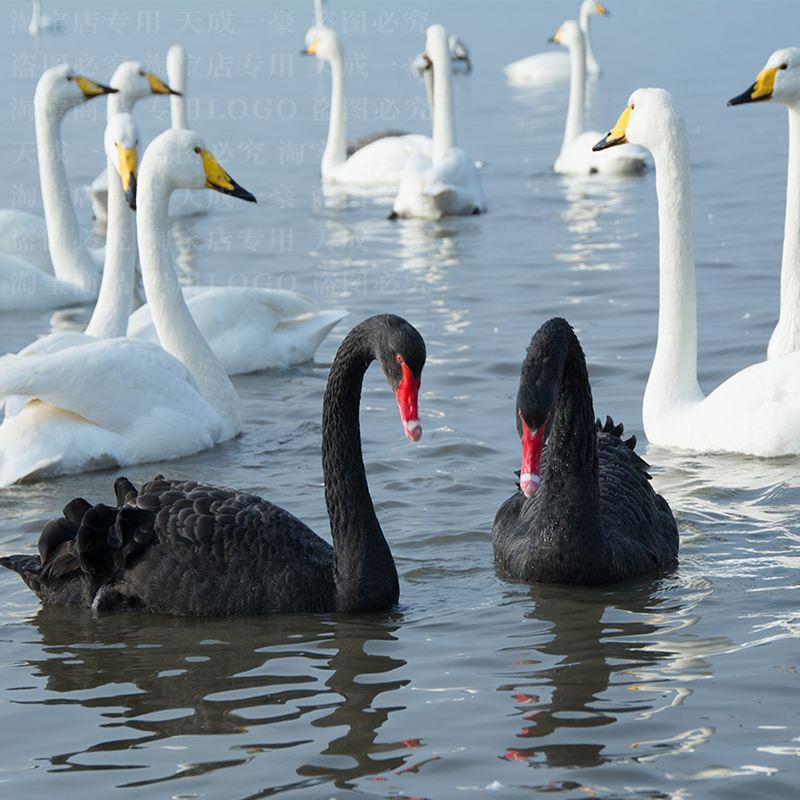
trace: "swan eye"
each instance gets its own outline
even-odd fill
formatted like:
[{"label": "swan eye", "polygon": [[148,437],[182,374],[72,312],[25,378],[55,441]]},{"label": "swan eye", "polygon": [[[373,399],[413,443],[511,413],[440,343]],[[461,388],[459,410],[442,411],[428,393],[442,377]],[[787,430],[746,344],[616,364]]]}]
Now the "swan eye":
[{"label": "swan eye", "polygon": [[201,153],[201,149],[199,146],[195,146],[194,148],[194,152],[197,154],[199,154]]},{"label": "swan eye", "polygon": [[65,77],[67,81],[73,81],[75,76],[69,75]]},{"label": "swan eye", "polygon": [[138,74],[143,77],[147,76],[146,75],[146,73],[142,70],[140,70]]},{"label": "swan eye", "polygon": [[397,353],[396,358],[397,363],[401,364],[401,365],[405,363],[403,358],[402,355],[398,354]]},{"label": "swan eye", "polygon": [[788,68],[788,64],[787,63],[783,63],[777,68],[780,70],[785,70]]}]

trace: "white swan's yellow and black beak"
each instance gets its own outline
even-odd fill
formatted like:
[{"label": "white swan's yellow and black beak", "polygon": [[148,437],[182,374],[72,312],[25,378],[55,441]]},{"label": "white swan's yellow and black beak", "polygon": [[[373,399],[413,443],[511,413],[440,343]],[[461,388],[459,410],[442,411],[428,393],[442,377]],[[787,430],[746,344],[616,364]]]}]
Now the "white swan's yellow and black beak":
[{"label": "white swan's yellow and black beak", "polygon": [[126,200],[130,208],[136,210],[136,196],[137,182],[138,160],[137,151],[135,147],[127,148],[117,144],[120,177]]},{"label": "white swan's yellow and black beak", "polygon": [[563,26],[557,30],[555,34],[548,38],[548,43],[561,44],[561,39],[563,32]]},{"label": "white swan's yellow and black beak", "polygon": [[256,199],[254,195],[243,188],[235,181],[219,163],[211,152],[198,147],[196,151],[201,156],[206,178],[206,187],[214,190],[246,201],[255,203]]},{"label": "white swan's yellow and black beak", "polygon": [[600,15],[605,16],[610,16],[610,11],[602,4],[598,2],[595,5],[595,12]]},{"label": "white swan's yellow and black beak", "polygon": [[629,105],[623,111],[612,130],[601,140],[594,145],[592,151],[600,151],[618,145],[627,143],[626,131],[633,105]]},{"label": "white swan's yellow and black beak", "polygon": [[152,94],[169,94],[179,96],[181,96],[181,93],[171,88],[162,80],[158,76],[151,72],[144,73],[145,74],[149,84]]},{"label": "white swan's yellow and black beak", "polygon": [[70,77],[78,86],[87,100],[105,94],[117,93],[118,90],[106,85],[99,83],[81,75],[75,75]]},{"label": "white swan's yellow and black beak", "polygon": [[319,37],[316,37],[309,43],[307,47],[301,50],[301,55],[312,56],[316,56],[317,49],[319,42]]},{"label": "white swan's yellow and black beak", "polygon": [[768,100],[772,97],[776,76],[779,71],[787,68],[787,64],[783,64],[777,67],[766,68],[759,72],[754,83],[744,92],[728,101],[727,106],[733,106],[749,103]]}]

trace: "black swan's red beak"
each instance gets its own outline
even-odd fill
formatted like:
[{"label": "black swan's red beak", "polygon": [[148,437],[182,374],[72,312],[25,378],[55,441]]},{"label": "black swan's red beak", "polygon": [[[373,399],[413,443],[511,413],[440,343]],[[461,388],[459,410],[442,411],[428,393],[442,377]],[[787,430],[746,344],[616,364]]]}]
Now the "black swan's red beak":
[{"label": "black swan's red beak", "polygon": [[402,369],[402,377],[395,394],[405,433],[408,439],[413,442],[419,441],[422,436],[422,429],[418,412],[418,395],[421,381],[413,375],[407,364],[403,362],[401,365]]},{"label": "black swan's red beak", "polygon": [[522,430],[522,462],[519,479],[521,490],[526,497],[532,497],[539,488],[541,481],[541,456],[545,438],[545,433],[547,426],[546,422],[539,427],[531,430],[520,414],[520,419]]}]

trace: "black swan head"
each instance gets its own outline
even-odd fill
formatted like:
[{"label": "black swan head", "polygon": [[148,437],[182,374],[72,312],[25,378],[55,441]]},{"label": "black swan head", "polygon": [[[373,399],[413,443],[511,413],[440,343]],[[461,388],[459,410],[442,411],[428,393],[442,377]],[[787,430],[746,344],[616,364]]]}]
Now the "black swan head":
[{"label": "black swan head", "polygon": [[422,372],[426,358],[426,350],[423,338],[415,328],[405,320],[395,315],[383,315],[375,318],[374,338],[376,347],[375,353],[390,387],[395,395],[406,435],[410,441],[417,442],[422,437],[422,431],[418,411],[418,396]]},{"label": "black swan head", "polygon": [[541,458],[544,445],[552,423],[553,414],[565,362],[565,354],[575,336],[571,326],[563,318],[553,318],[539,328],[532,339],[522,366],[516,406],[516,422],[522,445],[522,463],[520,473],[520,488],[527,497],[533,496],[541,484]]}]

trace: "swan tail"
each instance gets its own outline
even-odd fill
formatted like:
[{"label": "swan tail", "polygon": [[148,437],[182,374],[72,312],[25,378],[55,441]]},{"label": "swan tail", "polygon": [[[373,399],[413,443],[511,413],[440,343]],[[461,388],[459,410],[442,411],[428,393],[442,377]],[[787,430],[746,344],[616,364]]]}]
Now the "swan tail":
[{"label": "swan tail", "polygon": [[275,335],[280,339],[285,338],[286,344],[288,365],[310,361],[320,345],[335,325],[348,315],[348,310],[322,310],[310,317],[293,320],[285,320],[278,324]]},{"label": "swan tail", "polygon": [[82,498],[73,499],[63,508],[63,516],[46,524],[38,540],[38,556],[14,555],[0,558],[1,565],[17,573],[34,593],[46,604],[91,606],[103,609],[119,602],[119,593],[107,586],[124,569],[132,566],[151,543],[155,535],[153,523],[154,511],[123,505],[139,496],[136,488],[126,478],[119,478],[114,485],[118,506],[113,508],[101,503],[92,505]]}]

